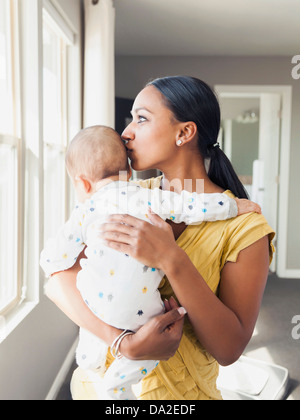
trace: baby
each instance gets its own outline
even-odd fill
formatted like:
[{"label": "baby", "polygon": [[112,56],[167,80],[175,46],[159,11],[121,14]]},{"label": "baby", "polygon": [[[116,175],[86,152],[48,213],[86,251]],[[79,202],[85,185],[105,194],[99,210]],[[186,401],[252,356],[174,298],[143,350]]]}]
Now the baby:
[{"label": "baby", "polygon": [[[86,258],[80,259],[81,269],[77,277],[77,286],[86,304],[104,322],[117,328],[135,332],[151,318],[165,312],[158,288],[164,273],[154,267],[147,267],[129,256],[106,247],[99,238],[100,225],[105,222],[109,214],[129,214],[149,222],[147,214],[149,207],[162,218],[171,220],[176,223],[195,224],[210,221],[223,220],[253,211],[260,212],[259,206],[247,200],[232,199],[225,194],[197,194],[184,191],[180,194],[158,189],[151,190],[143,188],[129,181],[131,174],[125,147],[119,135],[109,127],[95,126],[80,131],[70,144],[66,157],[66,166],[73,183],[79,203],[75,207],[69,219],[53,239],[49,239],[41,255],[41,265],[47,276],[72,267],[80,253],[85,249]],[[131,387],[141,380],[157,366],[158,361],[133,361],[122,357],[118,357],[105,372],[105,365],[108,347],[102,340],[81,328],[76,357],[77,363],[81,368],[97,372],[98,383],[97,388],[98,398],[102,400],[113,399],[136,399]],[[116,349],[115,356],[121,356]]]}]

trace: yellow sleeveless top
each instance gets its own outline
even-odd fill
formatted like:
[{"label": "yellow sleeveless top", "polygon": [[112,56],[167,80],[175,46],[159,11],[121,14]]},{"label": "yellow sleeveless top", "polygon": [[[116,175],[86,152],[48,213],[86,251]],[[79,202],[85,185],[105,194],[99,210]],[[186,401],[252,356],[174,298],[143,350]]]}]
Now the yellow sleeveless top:
[{"label": "yellow sleeveless top", "polygon": [[[212,291],[217,294],[221,271],[227,261],[236,262],[240,251],[246,248],[265,236],[269,234],[270,248],[270,263],[274,250],[272,240],[275,234],[262,215],[251,213],[232,219],[210,223],[208,222],[197,225],[188,226],[177,240],[177,244],[184,250]],[[186,317],[183,335],[179,348],[174,357],[166,361],[161,361],[157,367],[142,382],[141,393],[139,399],[144,400],[222,400],[221,394],[217,388],[216,383],[219,372],[219,366],[217,362],[201,345],[195,335],[191,325]],[[73,400],[92,399],[96,398],[91,381],[86,373],[78,368],[74,373],[71,386]],[[167,278],[164,277],[160,286],[161,299],[169,298],[175,295]],[[142,181],[140,181],[140,185],[147,188],[160,187],[161,177]],[[112,358],[107,359],[107,366],[112,362]],[[234,197],[230,191],[226,191],[227,195]]]}]

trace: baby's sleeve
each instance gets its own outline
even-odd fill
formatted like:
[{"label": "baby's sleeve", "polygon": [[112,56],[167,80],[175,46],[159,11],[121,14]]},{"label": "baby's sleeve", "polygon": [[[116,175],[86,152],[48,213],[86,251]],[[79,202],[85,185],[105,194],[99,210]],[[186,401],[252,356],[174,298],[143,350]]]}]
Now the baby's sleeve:
[{"label": "baby's sleeve", "polygon": [[40,260],[40,264],[46,275],[48,277],[53,273],[66,270],[74,265],[79,255],[85,247],[82,228],[85,215],[84,207],[80,204],[74,209],[69,219],[59,230],[55,236],[47,240],[45,247],[41,253]]},{"label": "baby's sleeve", "polygon": [[189,204],[184,203],[184,210],[183,214],[189,214],[190,224],[196,224],[200,222],[211,222],[225,220],[233,218],[238,215],[238,208],[237,204],[235,200],[224,193],[220,193],[202,194],[192,193],[190,197],[187,197]]},{"label": "baby's sleeve", "polygon": [[161,216],[164,220],[169,219],[176,223],[184,223],[188,225],[197,224],[204,222],[209,222],[229,219],[237,216],[238,212],[237,202],[224,193],[198,194],[195,192],[191,193],[185,190],[184,190],[179,194],[173,192],[156,189],[152,191],[151,207],[153,211]]}]

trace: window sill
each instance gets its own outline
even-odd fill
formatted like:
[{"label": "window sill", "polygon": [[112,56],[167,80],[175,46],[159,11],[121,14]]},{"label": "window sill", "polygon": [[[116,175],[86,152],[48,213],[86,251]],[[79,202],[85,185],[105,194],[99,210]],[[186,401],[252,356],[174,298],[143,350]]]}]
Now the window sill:
[{"label": "window sill", "polygon": [[37,305],[39,301],[25,301],[13,309],[5,316],[0,316],[0,345],[4,341],[15,328],[22,322]]}]

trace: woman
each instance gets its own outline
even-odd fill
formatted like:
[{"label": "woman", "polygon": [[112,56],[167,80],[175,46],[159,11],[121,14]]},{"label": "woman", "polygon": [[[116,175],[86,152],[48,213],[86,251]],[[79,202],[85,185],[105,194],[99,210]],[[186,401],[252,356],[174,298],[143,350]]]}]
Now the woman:
[{"label": "woman", "polygon": [[[221,399],[221,395],[216,386],[219,365],[229,365],[236,361],[243,352],[253,333],[267,279],[269,263],[272,256],[271,240],[275,234],[261,215],[249,214],[230,220],[187,227],[164,222],[156,215],[149,213],[150,224],[128,215],[113,215],[103,227],[102,236],[108,246],[136,258],[145,265],[158,268],[167,273],[159,289],[166,302],[168,313],[149,322],[135,334],[126,337],[121,343],[120,352],[132,359],[156,359],[161,361],[157,368],[144,379],[140,398],[152,400],[190,400]],[[132,111],[133,121],[125,130],[123,135],[133,169],[137,170],[158,169],[164,173],[162,177],[145,181],[144,186],[151,187],[172,188],[179,193],[183,188],[195,192],[201,179],[205,193],[225,192],[243,199],[247,196],[229,161],[219,147],[217,140],[220,127],[220,108],[215,94],[204,82],[192,77],[178,76],[155,80],[146,86],[136,98]],[[73,321],[97,335],[110,344],[120,332],[102,323],[85,307],[76,289],[76,274],[79,268],[78,264],[66,272],[54,275],[48,285],[47,294]],[[94,399],[93,388],[84,372],[77,370],[73,376],[73,399]],[[183,326],[182,311],[177,311],[178,301],[188,312]],[[208,173],[204,167],[209,158],[210,166]]]}]

